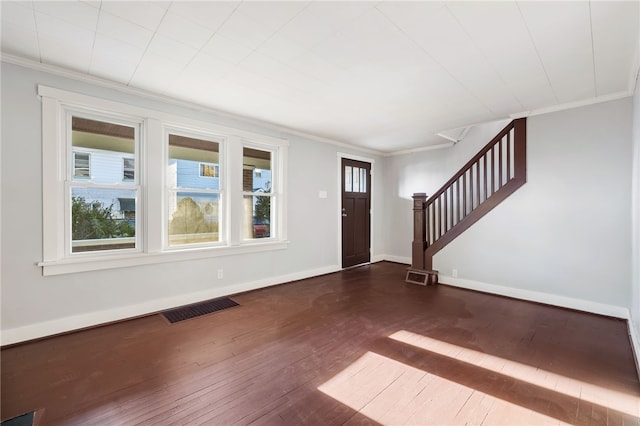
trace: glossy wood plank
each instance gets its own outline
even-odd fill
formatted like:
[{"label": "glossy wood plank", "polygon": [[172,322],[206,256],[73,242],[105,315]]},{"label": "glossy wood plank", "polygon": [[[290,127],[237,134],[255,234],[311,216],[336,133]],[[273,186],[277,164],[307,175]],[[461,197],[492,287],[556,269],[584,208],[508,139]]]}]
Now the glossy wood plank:
[{"label": "glossy wood plank", "polygon": [[204,424],[208,425],[393,424],[510,424],[638,425],[640,388],[624,321],[469,291],[443,285],[423,287],[404,283],[405,264],[380,263],[234,296],[240,307],[173,324],[155,315],[2,349],[1,414],[3,420],[39,408],[41,425],[145,425]]}]

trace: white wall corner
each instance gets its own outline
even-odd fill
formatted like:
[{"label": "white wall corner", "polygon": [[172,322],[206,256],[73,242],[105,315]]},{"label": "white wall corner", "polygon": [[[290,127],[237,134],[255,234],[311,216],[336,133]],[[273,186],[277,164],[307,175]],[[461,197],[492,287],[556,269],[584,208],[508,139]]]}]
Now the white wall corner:
[{"label": "white wall corner", "polygon": [[443,275],[440,275],[439,282],[446,285],[504,296],[522,300],[545,304],[582,311],[595,314],[630,320],[630,316],[629,309],[625,307],[600,303],[587,300],[574,298],[548,293],[534,291],[503,286]]},{"label": "white wall corner", "polygon": [[248,282],[221,287],[193,293],[178,295],[174,297],[152,300],[148,302],[78,315],[32,324],[22,327],[2,330],[0,337],[0,345],[4,346],[92,327],[151,314],[173,308],[212,299],[231,295],[262,288],[336,272],[340,270],[339,265],[330,265],[324,267]]}]

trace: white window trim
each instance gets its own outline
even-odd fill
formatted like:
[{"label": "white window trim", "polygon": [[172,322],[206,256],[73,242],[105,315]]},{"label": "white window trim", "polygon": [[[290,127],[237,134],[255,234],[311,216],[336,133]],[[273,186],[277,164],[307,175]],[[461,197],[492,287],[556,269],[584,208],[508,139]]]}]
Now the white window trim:
[{"label": "white window trim", "polygon": [[[249,148],[272,153],[271,163],[272,173],[271,192],[269,193],[250,191],[242,191],[243,196],[247,195],[254,196],[267,196],[271,197],[270,235],[268,238],[251,238],[245,239],[241,233],[240,238],[243,244],[261,241],[268,241],[274,239],[272,232],[277,235],[282,225],[278,219],[281,199],[283,192],[283,188],[281,184],[282,177],[280,175],[280,158],[283,154],[280,149],[272,146],[266,145],[256,141],[243,139],[241,149]],[[244,205],[242,205],[240,214],[244,216]],[[241,183],[242,188],[245,186]]]},{"label": "white window trim", "polygon": [[[208,123],[148,109],[40,85],[37,92],[42,101],[42,129],[43,226],[43,260],[37,263],[45,276],[178,261],[192,260],[284,249],[288,247],[286,220],[287,213],[286,184],[288,140]],[[244,142],[251,145],[264,146],[278,153],[274,169],[280,171],[278,182],[278,204],[279,214],[276,219],[278,236],[262,240],[241,240],[241,222],[236,220],[225,224],[226,244],[222,246],[191,247],[180,250],[165,250],[164,245],[165,214],[145,214],[141,231],[141,253],[98,252],[93,255],[67,256],[65,250],[65,187],[67,156],[65,136],[66,131],[63,115],[67,109],[78,109],[113,116],[116,111],[122,115],[140,120],[142,137],[139,147],[137,171],[140,175],[135,179],[144,184],[139,191],[140,212],[164,212],[165,174],[167,159],[166,149],[149,149],[150,141],[164,141],[164,128],[177,128],[200,129],[204,132],[224,135],[227,141],[223,165],[242,164],[242,147]],[[242,210],[242,167],[228,167],[220,173],[228,179],[224,190],[229,196],[224,208],[226,218],[237,217],[231,214]]]},{"label": "white window trim", "polygon": [[[136,200],[140,200],[143,189],[141,178],[144,174],[138,165],[137,174],[133,180],[122,180],[107,184],[99,184],[94,182],[94,176],[90,169],[89,179],[82,179],[74,180],[74,164],[69,164],[68,175],[65,174],[64,184],[65,190],[65,220],[65,257],[94,257],[112,254],[124,254],[139,253],[143,251],[143,241],[141,236],[145,218],[144,213],[144,205],[136,201],[135,248],[130,248],[113,250],[81,252],[77,253],[72,253],[71,224],[71,187],[77,187],[125,190],[136,191]],[[134,128],[135,130],[133,159],[139,158],[139,154],[143,133],[142,129],[144,121],[139,117],[124,116],[120,113],[90,111],[83,107],[68,105],[60,105],[61,113],[64,117],[61,130],[64,135],[64,141],[58,142],[65,145],[63,158],[60,167],[67,171],[65,159],[70,157],[73,152],[71,124],[74,116],[86,118],[93,120],[106,121]],[[83,150],[89,154],[103,151],[99,149],[88,148]]]}]

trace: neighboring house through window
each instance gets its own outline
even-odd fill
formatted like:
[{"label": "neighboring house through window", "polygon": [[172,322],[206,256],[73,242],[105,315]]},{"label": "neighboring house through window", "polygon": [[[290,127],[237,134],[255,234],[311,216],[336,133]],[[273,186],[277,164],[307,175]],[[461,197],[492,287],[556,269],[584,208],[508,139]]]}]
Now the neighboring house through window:
[{"label": "neighboring house through window", "polygon": [[191,244],[208,244],[220,242],[220,190],[219,173],[215,172],[218,167],[216,163],[220,161],[219,155],[222,139],[216,140],[215,136],[202,134],[185,136],[172,129],[168,135],[168,150],[167,189],[168,211],[167,246],[177,246]]},{"label": "neighboring house through window", "polygon": [[285,176],[288,141],[281,139],[207,123],[143,108],[46,87],[38,86],[43,108],[43,189],[44,243],[42,267],[45,275],[49,275],[178,260],[204,258],[232,253],[251,252],[286,248],[286,205]]},{"label": "neighboring house through window", "polygon": [[[109,250],[136,249],[139,245],[136,238],[136,228],[135,201],[138,191],[134,179],[135,171],[133,158],[129,163],[129,174],[131,178],[124,182],[120,179],[122,154],[135,155],[137,143],[138,124],[131,125],[117,122],[105,116],[99,119],[89,118],[79,112],[67,111],[71,124],[71,144],[70,151],[73,155],[74,171],[69,180],[69,199],[64,203],[71,206],[70,225],[71,236],[68,251],[72,253],[82,253]],[[119,199],[135,200],[128,212],[129,220],[125,220],[125,214],[120,206]],[[91,156],[87,153],[76,150],[91,151]]]}]

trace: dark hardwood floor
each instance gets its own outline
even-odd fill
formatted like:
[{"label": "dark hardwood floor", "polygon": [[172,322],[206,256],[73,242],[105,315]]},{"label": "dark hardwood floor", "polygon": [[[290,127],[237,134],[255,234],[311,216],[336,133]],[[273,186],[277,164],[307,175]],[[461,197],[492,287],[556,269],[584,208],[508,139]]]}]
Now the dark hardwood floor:
[{"label": "dark hardwood floor", "polygon": [[425,287],[403,283],[405,266],[385,262],[234,296],[240,306],[171,325],[160,314],[7,348],[1,351],[1,416],[3,420],[37,409],[40,424],[86,425],[261,424],[285,425],[384,424],[507,424],[639,425],[640,387],[624,321],[458,289],[444,285]]}]

